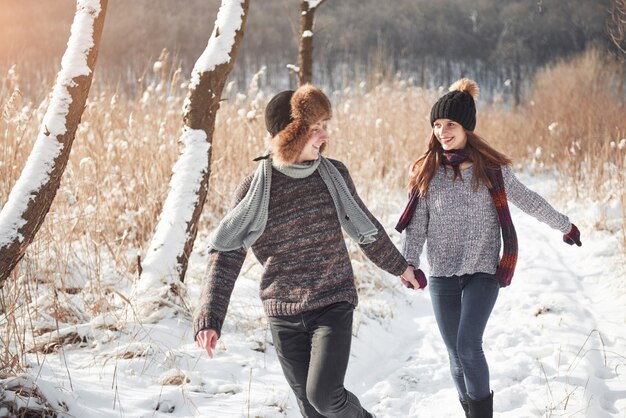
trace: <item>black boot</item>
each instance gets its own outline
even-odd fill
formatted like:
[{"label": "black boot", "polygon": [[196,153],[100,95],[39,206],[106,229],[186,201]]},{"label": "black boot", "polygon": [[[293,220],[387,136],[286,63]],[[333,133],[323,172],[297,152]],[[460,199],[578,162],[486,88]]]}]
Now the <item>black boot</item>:
[{"label": "black boot", "polygon": [[465,411],[465,417],[467,418],[471,418],[469,409],[469,405],[466,401],[460,400],[460,402],[464,411]]},{"label": "black boot", "polygon": [[469,416],[472,418],[493,418],[493,392],[486,398],[478,401],[472,400],[468,395],[469,411]]}]

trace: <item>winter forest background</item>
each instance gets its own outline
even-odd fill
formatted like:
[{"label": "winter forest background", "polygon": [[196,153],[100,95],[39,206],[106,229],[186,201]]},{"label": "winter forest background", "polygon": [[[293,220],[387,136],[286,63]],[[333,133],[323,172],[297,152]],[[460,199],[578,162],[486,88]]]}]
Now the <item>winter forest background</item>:
[{"label": "winter forest background", "polygon": [[[593,46],[615,54],[617,50],[606,30],[610,27],[610,0],[520,1],[395,0],[388,5],[376,0],[326,1],[316,16],[314,58],[317,83],[336,89],[371,75],[373,71],[382,71],[389,76],[400,70],[406,77],[414,77],[417,85],[428,87],[447,86],[462,74],[478,79],[485,91],[494,92],[498,89],[508,94],[524,87],[540,67],[580,53]],[[206,43],[204,37],[211,27],[220,1],[185,0],[180,7],[172,7],[172,0],[111,0],[103,36],[97,77],[132,84],[160,54],[164,48],[169,51],[173,62],[187,75]],[[2,64],[17,63],[29,74],[45,75],[63,51],[75,4],[72,0],[45,1],[27,0],[22,1],[0,0],[0,39],[11,39],[0,44],[0,56],[10,58]],[[299,9],[297,0],[264,0],[250,10],[246,31],[232,78],[243,88],[261,67],[269,68],[261,82],[274,88],[283,87],[289,81],[285,64],[295,64],[298,45]],[[513,83],[504,87],[506,79]]]},{"label": "winter forest background", "polygon": [[[213,30],[220,4],[245,3],[231,0],[109,0],[91,88],[87,85],[74,138],[51,207],[23,257],[0,286],[0,415],[133,416],[298,417],[294,399],[282,379],[256,294],[260,265],[249,255],[235,290],[219,349],[222,360],[209,361],[192,343],[190,321],[206,262],[206,238],[228,208],[237,182],[256,168],[253,158],[263,154],[268,139],[263,120],[264,105],[277,91],[298,86],[300,0],[251,0],[239,48],[228,65],[202,55]],[[626,3],[622,0],[324,0],[314,13],[312,81],[327,92],[334,106],[328,155],[346,162],[363,199],[400,246],[401,237],[392,229],[405,201],[408,165],[423,151],[431,128],[427,120],[431,105],[458,77],[472,77],[481,87],[476,132],[513,158],[515,171],[559,209],[568,214],[583,232],[583,251],[561,253],[560,235],[513,213],[520,232],[521,264],[512,286],[505,291],[498,316],[508,319],[493,327],[492,368],[497,389],[495,408],[501,417],[625,417],[626,315]],[[425,294],[413,295],[373,268],[356,247],[349,244],[360,298],[349,382],[380,417],[455,416],[454,397]],[[0,0],[0,206],[6,212],[11,191],[15,188],[42,134],[56,133],[46,113],[57,104],[52,94],[67,46],[77,6],[94,7],[101,0]],[[165,231],[158,225],[179,220],[192,182],[195,166],[207,197],[194,214],[194,231]],[[191,236],[182,273],[162,274],[177,246]],[[379,349],[395,354],[385,363],[370,345],[358,342],[363,335],[388,343]],[[207,86],[220,94],[205,101],[193,95]],[[417,315],[421,325],[409,329],[397,319]],[[3,220],[0,216],[0,267],[4,261]],[[421,341],[434,341],[415,354],[416,327]],[[194,112],[219,106],[207,121]],[[217,64],[224,78],[214,77],[207,63]],[[367,373],[375,363],[382,369]]]}]

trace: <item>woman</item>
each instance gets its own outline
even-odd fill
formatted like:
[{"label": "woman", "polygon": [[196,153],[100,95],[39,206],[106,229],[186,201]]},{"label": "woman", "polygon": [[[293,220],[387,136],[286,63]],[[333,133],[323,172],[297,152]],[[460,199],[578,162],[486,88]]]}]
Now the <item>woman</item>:
[{"label": "woman", "polygon": [[[475,102],[479,89],[474,80],[462,79],[452,85],[449,92],[440,98],[431,108],[430,121],[433,129],[427,151],[411,165],[409,187],[411,192],[409,202],[396,228],[399,232],[407,228],[402,252],[410,265],[414,266],[416,275],[423,274],[419,268],[419,260],[425,241],[430,269],[430,293],[436,320],[448,352],[452,376],[466,417],[479,418],[492,417],[493,393],[490,388],[488,367],[482,348],[482,337],[500,288],[510,284],[517,259],[517,238],[510,215],[507,199],[527,213],[563,233],[565,243],[581,245],[579,231],[566,216],[558,212],[541,197],[524,186],[515,176],[510,168],[511,160],[490,146],[474,132],[476,121]],[[503,255],[500,259],[500,230],[504,241]]]},{"label": "woman", "polygon": [[325,122],[331,118],[331,105],[324,93],[309,84],[296,90],[279,93],[268,103],[265,114],[267,129],[272,136],[270,155],[257,159],[262,161],[254,174],[244,179],[237,189],[237,204],[226,216],[211,237],[209,263],[200,301],[194,316],[194,334],[198,345],[206,350],[210,358],[220,335],[232,290],[249,247],[264,267],[260,288],[260,296],[269,321],[273,341],[285,376],[296,396],[303,417],[371,417],[355,396],[344,388],[344,379],[349,357],[352,332],[353,309],[358,303],[352,267],[342,233],[342,227],[377,266],[394,275],[402,275],[418,288],[412,269],[359,198],[347,169],[341,162],[327,159],[320,155],[329,139]]}]

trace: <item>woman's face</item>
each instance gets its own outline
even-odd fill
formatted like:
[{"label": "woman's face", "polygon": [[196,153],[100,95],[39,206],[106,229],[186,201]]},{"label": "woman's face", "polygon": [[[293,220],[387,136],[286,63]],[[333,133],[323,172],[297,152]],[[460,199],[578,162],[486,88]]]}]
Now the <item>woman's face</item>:
[{"label": "woman's face", "polygon": [[321,120],[310,126],[308,134],[309,138],[305,146],[298,157],[297,163],[302,163],[308,161],[316,160],[319,156],[322,145],[329,141],[326,125],[327,120]]},{"label": "woman's face", "polygon": [[446,150],[460,149],[464,148],[467,142],[467,136],[464,128],[460,124],[449,119],[436,119],[433,126],[433,131],[437,139],[440,143],[443,149]]}]

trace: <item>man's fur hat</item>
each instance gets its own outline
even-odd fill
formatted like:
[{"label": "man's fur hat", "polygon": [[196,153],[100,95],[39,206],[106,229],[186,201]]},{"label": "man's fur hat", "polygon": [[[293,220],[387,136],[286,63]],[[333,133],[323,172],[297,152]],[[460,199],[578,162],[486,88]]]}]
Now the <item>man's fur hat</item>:
[{"label": "man's fur hat", "polygon": [[[265,119],[267,130],[272,136],[270,143],[273,156],[279,163],[290,164],[295,162],[309,139],[308,133],[310,126],[322,120],[329,120],[332,116],[332,109],[330,101],[321,90],[309,84],[300,87],[295,91],[283,91],[272,98],[265,109]],[[324,151],[325,143],[320,150]]]}]

